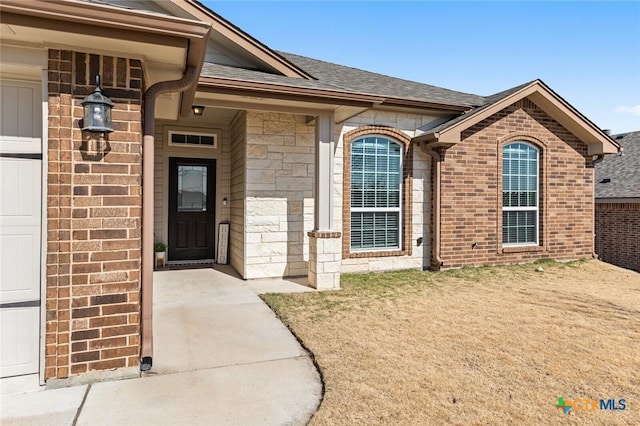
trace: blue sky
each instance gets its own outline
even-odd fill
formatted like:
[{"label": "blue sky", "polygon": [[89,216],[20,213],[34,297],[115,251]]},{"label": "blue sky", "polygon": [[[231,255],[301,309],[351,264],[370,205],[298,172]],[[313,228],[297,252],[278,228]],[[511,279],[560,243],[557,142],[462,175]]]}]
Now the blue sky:
[{"label": "blue sky", "polygon": [[617,133],[640,130],[640,2],[581,2],[577,1],[545,2],[379,1],[323,1],[203,1],[207,6],[271,48],[465,92],[487,95],[539,78],[600,127]]}]

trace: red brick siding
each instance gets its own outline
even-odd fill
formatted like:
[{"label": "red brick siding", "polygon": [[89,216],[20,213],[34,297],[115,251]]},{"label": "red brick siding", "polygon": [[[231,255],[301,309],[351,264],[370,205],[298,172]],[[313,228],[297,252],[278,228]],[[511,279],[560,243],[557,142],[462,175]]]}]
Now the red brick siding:
[{"label": "red brick siding", "polygon": [[[49,112],[47,224],[48,229],[47,258],[46,357],[45,378],[62,378],[95,370],[137,366],[139,357],[141,226],[141,139],[142,68],[139,60],[108,57],[68,51],[50,50],[48,68]],[[112,112],[114,131],[102,142],[79,129],[83,115],[81,102],[95,87],[95,76],[101,73],[102,86],[115,105]]]},{"label": "red brick siding", "polygon": [[[542,258],[565,260],[590,257],[593,251],[593,171],[591,158],[587,154],[587,146],[526,98],[504,109],[463,132],[461,142],[446,150],[441,167],[441,256],[445,268],[480,265],[527,262]],[[505,144],[522,139],[540,148],[540,243],[538,247],[502,248],[502,149]]]},{"label": "red brick siding", "polygon": [[640,272],[640,202],[634,203],[596,203],[595,212],[596,246],[596,252],[601,260],[619,266]]}]

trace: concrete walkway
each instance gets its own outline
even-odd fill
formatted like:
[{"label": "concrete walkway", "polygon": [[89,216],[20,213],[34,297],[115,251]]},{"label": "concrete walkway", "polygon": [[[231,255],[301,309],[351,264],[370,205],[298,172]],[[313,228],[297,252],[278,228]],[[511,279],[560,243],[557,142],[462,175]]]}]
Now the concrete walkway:
[{"label": "concrete walkway", "polygon": [[5,425],[13,424],[70,425],[121,425],[125,424],[154,425],[206,424],[227,425],[305,425],[319,405],[322,390],[319,375],[306,352],[266,305],[256,295],[271,291],[308,291],[312,290],[295,282],[281,280],[241,281],[229,266],[217,269],[203,269],[155,272],[154,277],[154,353],[152,370],[140,378],[23,393],[11,388],[10,382],[3,383],[0,424]]}]

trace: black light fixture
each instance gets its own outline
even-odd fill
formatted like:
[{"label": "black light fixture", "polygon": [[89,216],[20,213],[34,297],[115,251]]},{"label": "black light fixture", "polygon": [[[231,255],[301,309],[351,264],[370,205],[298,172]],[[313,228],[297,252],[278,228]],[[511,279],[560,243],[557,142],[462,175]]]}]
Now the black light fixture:
[{"label": "black light fixture", "polygon": [[195,116],[202,116],[204,111],[205,107],[200,105],[192,105],[192,111]]},{"label": "black light fixture", "polygon": [[112,124],[111,111],[114,105],[112,101],[103,93],[100,83],[100,76],[96,75],[96,87],[94,91],[81,102],[84,108],[84,117],[82,130],[95,133],[108,133],[113,132]]}]

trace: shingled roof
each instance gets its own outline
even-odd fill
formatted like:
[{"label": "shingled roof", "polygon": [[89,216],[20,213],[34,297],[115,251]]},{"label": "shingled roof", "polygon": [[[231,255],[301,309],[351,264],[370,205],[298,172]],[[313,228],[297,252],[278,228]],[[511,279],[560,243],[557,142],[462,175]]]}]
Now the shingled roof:
[{"label": "shingled roof", "polygon": [[303,69],[320,81],[345,90],[388,97],[411,99],[422,101],[471,107],[481,105],[486,102],[484,97],[425,84],[371,72],[285,52],[276,52],[295,65]]},{"label": "shingled roof", "polygon": [[595,199],[625,198],[640,198],[640,131],[626,133],[613,136],[613,139],[624,148],[622,154],[605,156],[604,160],[596,165],[595,170],[596,181],[595,190]]}]

